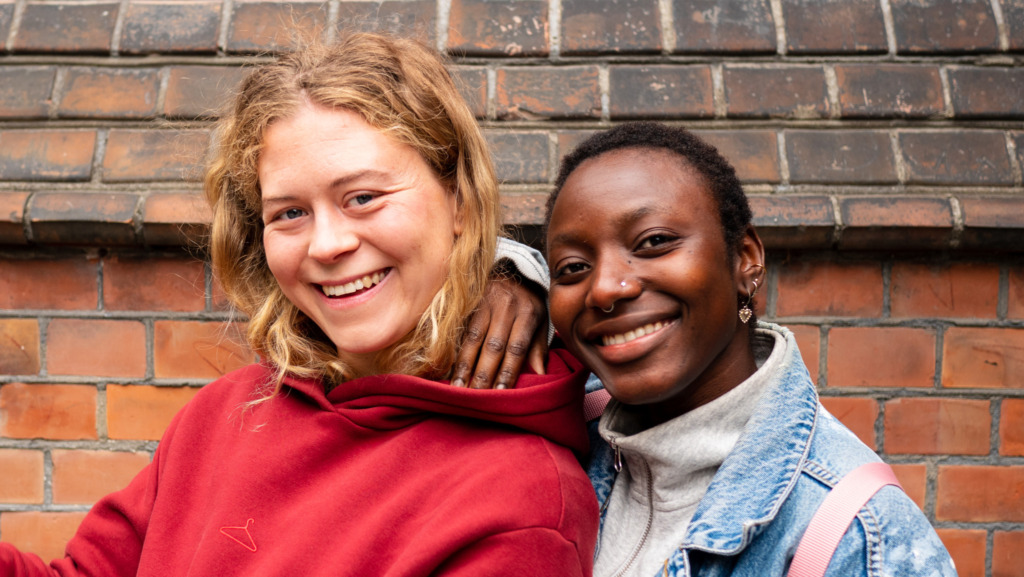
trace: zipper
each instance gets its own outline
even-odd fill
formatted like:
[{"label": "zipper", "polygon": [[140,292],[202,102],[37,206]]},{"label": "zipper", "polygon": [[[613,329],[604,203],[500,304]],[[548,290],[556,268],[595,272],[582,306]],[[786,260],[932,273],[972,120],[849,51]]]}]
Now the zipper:
[{"label": "zipper", "polygon": [[[644,467],[646,475],[646,483],[648,506],[648,515],[645,527],[640,539],[627,562],[616,575],[616,577],[623,577],[639,556],[645,545],[653,523],[653,481],[649,465],[643,457],[638,457]],[[613,441],[609,441],[615,453],[615,466],[617,471],[621,470],[622,465],[620,448]]]}]

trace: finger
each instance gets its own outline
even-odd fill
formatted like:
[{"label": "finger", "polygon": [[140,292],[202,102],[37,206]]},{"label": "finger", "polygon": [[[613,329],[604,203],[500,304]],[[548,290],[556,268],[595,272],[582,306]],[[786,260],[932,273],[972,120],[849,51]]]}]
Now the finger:
[{"label": "finger", "polygon": [[547,359],[548,349],[548,342],[547,338],[548,332],[546,322],[534,332],[533,339],[530,345],[527,357],[527,362],[534,372],[538,374],[546,374],[546,369],[545,364]]},{"label": "finger", "polygon": [[479,351],[470,387],[475,388],[493,388],[498,384],[495,379],[506,353],[507,344],[516,317],[510,306],[492,311],[490,325],[487,330],[487,335]]},{"label": "finger", "polygon": [[503,389],[513,387],[531,350],[532,344],[532,338],[535,332],[536,322],[531,317],[519,315],[516,319],[508,339],[500,369],[497,374],[495,388]]},{"label": "finger", "polygon": [[473,313],[466,330],[461,347],[457,355],[451,384],[460,387],[467,387],[476,365],[476,360],[479,355],[490,322],[491,310],[486,307],[482,307]]}]

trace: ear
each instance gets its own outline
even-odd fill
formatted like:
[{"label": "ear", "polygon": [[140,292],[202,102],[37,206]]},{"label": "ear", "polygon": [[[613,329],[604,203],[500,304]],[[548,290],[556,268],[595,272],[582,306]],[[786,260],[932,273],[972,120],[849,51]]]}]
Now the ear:
[{"label": "ear", "polygon": [[757,286],[763,288],[767,279],[767,271],[765,261],[764,247],[753,225],[748,225],[741,240],[737,253],[735,275],[737,283],[736,289],[739,296],[746,299],[754,289],[754,281],[756,280]]}]

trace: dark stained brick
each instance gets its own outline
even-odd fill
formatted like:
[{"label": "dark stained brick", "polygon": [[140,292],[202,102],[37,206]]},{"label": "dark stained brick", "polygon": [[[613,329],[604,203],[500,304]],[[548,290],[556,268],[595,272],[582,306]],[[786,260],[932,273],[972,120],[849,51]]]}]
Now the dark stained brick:
[{"label": "dark stained brick", "polygon": [[755,195],[748,196],[754,217],[753,222],[763,242],[772,249],[798,249],[827,248],[832,246],[836,222],[833,205],[829,197],[814,195]]},{"label": "dark stained brick", "polygon": [[132,219],[139,202],[138,195],[125,193],[96,193],[63,192],[59,193],[37,193],[30,202],[30,224],[34,242],[43,244],[131,245],[137,243]]},{"label": "dark stained brick", "polygon": [[436,32],[436,3],[432,0],[379,0],[367,2],[340,2],[339,7],[339,27],[342,32],[355,30],[375,32],[381,31],[419,39],[433,46],[435,42]]},{"label": "dark stained brick", "polygon": [[598,68],[593,66],[501,68],[497,71],[496,92],[497,117],[507,119],[556,118],[599,118],[601,113],[601,107]]},{"label": "dark stained brick", "polygon": [[1016,196],[964,196],[959,198],[964,227],[960,239],[960,248],[986,250],[1019,250],[1021,239],[1020,231],[1024,226],[1024,197]]},{"label": "dark stained brick", "polygon": [[989,0],[930,0],[926,2],[919,0],[890,0],[892,11],[898,53],[911,53],[934,52],[938,53],[995,51],[999,49],[998,32]]},{"label": "dark stained brick", "polygon": [[0,2],[0,50],[6,49],[6,43],[15,10],[15,2],[12,0],[4,0]]},{"label": "dark stained brick", "polygon": [[728,2],[717,0],[673,0],[674,20],[676,42],[675,53],[774,53],[778,49],[774,20],[769,2],[765,0],[751,0]]},{"label": "dark stained brick", "polygon": [[600,2],[589,0],[562,0],[561,53],[568,55],[609,53],[634,54],[659,53],[662,49],[660,15],[657,0],[615,0]]},{"label": "dark stained brick", "polygon": [[25,191],[0,191],[0,245],[20,245],[27,244],[23,222],[26,206],[30,193]]},{"label": "dark stained brick", "polygon": [[447,49],[452,53],[476,56],[544,56],[550,52],[549,37],[548,2],[540,0],[451,0],[449,33]]},{"label": "dark stained brick", "polygon": [[839,2],[832,0],[782,0],[783,16],[786,28],[787,50],[791,53],[880,53],[888,51],[884,22],[879,2],[875,0],[846,0]]},{"label": "dark stained brick", "polygon": [[276,51],[289,48],[309,39],[317,40],[322,38],[326,25],[328,16],[326,3],[312,2],[269,2],[242,0],[233,5],[233,14],[228,33],[227,48],[228,52],[253,52]]},{"label": "dark stained brick", "polygon": [[8,67],[0,68],[0,118],[45,118],[48,114],[52,90],[56,73],[56,68],[48,67],[27,66],[29,67]]},{"label": "dark stained brick", "polygon": [[841,113],[845,117],[869,117],[874,118],[897,117],[902,118],[938,116],[944,111],[941,79],[938,67],[926,65],[915,65],[871,63],[840,65],[835,67]]},{"label": "dark stained brick", "polygon": [[1016,150],[1016,161],[1021,170],[1024,171],[1024,132],[1011,132],[1010,135],[1014,143],[1014,147]]},{"label": "dark stained brick", "polygon": [[1024,68],[968,67],[960,68],[955,66],[948,71],[952,104],[955,116],[967,118],[1024,118]]},{"label": "dark stained brick", "polygon": [[502,193],[501,201],[504,224],[508,226],[531,226],[543,222],[545,214],[545,208],[548,194],[524,193]]},{"label": "dark stained brick", "polygon": [[727,115],[733,117],[817,118],[827,116],[830,108],[828,100],[824,71],[821,67],[763,67],[725,66],[723,74],[727,105]]},{"label": "dark stained brick", "polygon": [[228,104],[230,98],[247,72],[244,68],[215,66],[180,66],[170,68],[167,88],[164,100],[164,115],[174,118],[194,118],[218,116]]},{"label": "dark stained brick", "polygon": [[1003,132],[965,129],[954,131],[907,131],[899,134],[899,142],[907,175],[907,182],[913,184],[980,185],[1012,185],[1014,181]]},{"label": "dark stained brick", "polygon": [[31,2],[26,5],[12,48],[18,52],[36,52],[59,53],[67,52],[106,53],[110,51],[113,33],[119,7],[119,3],[99,3]]},{"label": "dark stained brick", "polygon": [[858,130],[831,131],[819,130],[807,131],[795,130],[785,132],[787,157],[790,169],[790,179],[792,183],[819,183],[884,184],[897,182],[895,161],[889,136],[886,132]]},{"label": "dark stained brick", "polygon": [[222,10],[222,2],[166,2],[133,0],[129,4],[122,27],[122,34],[119,48],[122,53],[211,53],[216,51]]},{"label": "dark stained brick", "polygon": [[78,181],[89,179],[92,173],[92,161],[96,138],[96,132],[91,130],[0,130],[0,180]]},{"label": "dark stained brick", "polygon": [[550,180],[549,159],[549,143],[547,133],[513,132],[485,134],[493,158],[499,181],[505,183],[545,183]]},{"label": "dark stained brick", "polygon": [[209,140],[208,132],[201,130],[170,130],[112,129],[109,134],[103,162],[103,180],[110,182],[133,181],[160,181],[201,180],[202,162]]},{"label": "dark stained brick", "polygon": [[145,204],[142,213],[142,233],[144,242],[148,246],[201,246],[212,220],[209,207],[200,193],[177,192],[152,194],[145,198]]},{"label": "dark stained brick", "polygon": [[83,67],[73,67],[67,71],[64,84],[64,95],[61,99],[57,110],[58,116],[66,118],[149,118],[155,115],[160,81],[158,71],[154,69],[126,69]]},{"label": "dark stained brick", "polygon": [[949,202],[946,198],[873,196],[869,197],[844,197],[840,199],[840,210],[843,226],[838,247],[846,249],[941,249],[949,245],[953,227],[953,213]]},{"label": "dark stained brick", "polygon": [[487,86],[488,82],[486,69],[479,67],[457,66],[450,66],[449,70],[461,95],[477,118],[485,118],[487,110]]},{"label": "dark stained brick", "polygon": [[710,69],[706,66],[683,66],[661,65],[639,66],[624,65],[609,67],[609,110],[612,119],[703,117],[711,117],[714,113],[713,93]]},{"label": "dark stained brick", "polygon": [[1024,0],[999,0],[1009,39],[1009,49],[1017,51],[1024,49]]},{"label": "dark stained brick", "polygon": [[778,183],[781,179],[777,139],[774,131],[766,130],[710,130],[706,131],[693,131],[699,136],[717,148],[720,154],[725,157],[736,170],[738,176],[745,183]]},{"label": "dark stained brick", "polygon": [[568,154],[586,139],[598,132],[597,130],[566,130],[564,131],[559,131],[556,138],[557,144],[557,149],[556,154],[559,162]]}]

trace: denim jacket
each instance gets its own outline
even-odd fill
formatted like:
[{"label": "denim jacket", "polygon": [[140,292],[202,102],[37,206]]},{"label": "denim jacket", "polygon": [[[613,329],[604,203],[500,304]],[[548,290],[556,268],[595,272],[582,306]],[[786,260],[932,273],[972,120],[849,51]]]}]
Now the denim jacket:
[{"label": "denim jacket", "polygon": [[[772,379],[739,440],[713,478],[692,519],[682,544],[668,557],[660,576],[784,576],[807,525],[827,493],[844,475],[861,464],[880,460],[874,452],[862,443],[821,405],[791,332],[780,326],[759,322],[758,331],[775,331],[784,335],[788,348],[778,373]],[[922,511],[898,487],[886,486],[863,507],[837,547],[826,574],[834,576],[956,576],[952,560]],[[597,434],[597,419],[590,423],[592,450],[588,471],[602,507],[601,525],[612,520],[602,518],[615,478],[612,449]],[[595,377],[588,384],[588,391],[601,386]]]}]

